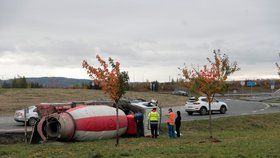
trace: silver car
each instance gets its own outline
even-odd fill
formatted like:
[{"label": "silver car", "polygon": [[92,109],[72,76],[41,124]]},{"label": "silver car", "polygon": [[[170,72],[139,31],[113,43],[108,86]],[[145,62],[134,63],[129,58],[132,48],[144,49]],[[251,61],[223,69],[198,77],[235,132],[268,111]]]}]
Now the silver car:
[{"label": "silver car", "polygon": [[[28,125],[32,126],[35,125],[35,124],[39,119],[37,111],[37,107],[35,106],[30,106],[29,108],[28,106],[26,113],[26,117]],[[22,124],[25,120],[24,113],[24,109],[20,109],[22,110],[17,110],[14,115],[14,120],[17,122],[22,122]]]}]

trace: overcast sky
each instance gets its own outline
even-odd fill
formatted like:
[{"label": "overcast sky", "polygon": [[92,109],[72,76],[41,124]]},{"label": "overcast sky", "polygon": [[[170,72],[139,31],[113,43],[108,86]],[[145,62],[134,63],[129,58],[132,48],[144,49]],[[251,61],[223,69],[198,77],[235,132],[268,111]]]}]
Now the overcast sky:
[{"label": "overcast sky", "polygon": [[61,76],[75,78],[88,78],[86,71],[81,68],[82,59],[88,60],[93,66],[98,64],[95,58],[96,53],[106,58],[110,56],[121,63],[122,69],[128,71],[131,81],[140,81],[151,80],[167,81],[171,78],[177,79],[180,71],[176,68],[185,65],[201,65],[206,64],[206,57],[211,57],[213,49],[220,49],[229,56],[230,60],[237,61],[242,70],[233,75],[230,79],[263,78],[277,77],[275,62],[280,62],[278,55],[280,51],[280,0],[178,0],[174,1],[170,0],[79,0],[75,1],[65,0],[0,0],[0,79],[5,79],[20,75],[28,77],[53,76]]}]

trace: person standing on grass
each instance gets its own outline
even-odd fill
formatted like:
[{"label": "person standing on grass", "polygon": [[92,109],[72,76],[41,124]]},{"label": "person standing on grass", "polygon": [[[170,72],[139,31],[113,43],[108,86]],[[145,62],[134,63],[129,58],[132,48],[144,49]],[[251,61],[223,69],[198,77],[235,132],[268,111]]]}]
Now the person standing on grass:
[{"label": "person standing on grass", "polygon": [[180,137],[180,133],[181,121],[181,115],[180,111],[177,111],[177,116],[175,120],[175,124],[176,128],[177,137]]},{"label": "person standing on grass", "polygon": [[156,111],[156,108],[151,109],[153,110],[148,114],[148,119],[150,123],[151,132],[152,136],[152,138],[157,138],[158,134],[158,124],[160,117],[159,113]]},{"label": "person standing on grass", "polygon": [[167,122],[168,128],[168,133],[170,138],[175,138],[174,124],[175,118],[175,114],[172,110],[171,108],[168,110],[169,112],[167,116],[168,116]]},{"label": "person standing on grass", "polygon": [[137,111],[134,116],[136,124],[137,130],[137,137],[141,137],[144,136],[144,132],[143,119],[143,114],[139,111]]}]

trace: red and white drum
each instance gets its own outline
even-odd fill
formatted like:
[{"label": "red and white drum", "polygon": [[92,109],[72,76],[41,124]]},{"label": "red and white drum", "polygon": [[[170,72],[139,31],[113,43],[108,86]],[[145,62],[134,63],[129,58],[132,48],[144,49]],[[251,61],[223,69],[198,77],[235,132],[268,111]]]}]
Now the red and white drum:
[{"label": "red and white drum", "polygon": [[[116,137],[116,119],[117,121],[116,113],[116,109],[105,105],[101,105],[87,106],[82,105],[68,110],[65,112],[69,114],[72,116],[75,124],[75,133],[72,139],[80,141],[91,140],[102,139],[106,139]],[[119,135],[121,135],[125,133],[127,129],[127,118],[125,114],[122,110],[119,110]]]}]

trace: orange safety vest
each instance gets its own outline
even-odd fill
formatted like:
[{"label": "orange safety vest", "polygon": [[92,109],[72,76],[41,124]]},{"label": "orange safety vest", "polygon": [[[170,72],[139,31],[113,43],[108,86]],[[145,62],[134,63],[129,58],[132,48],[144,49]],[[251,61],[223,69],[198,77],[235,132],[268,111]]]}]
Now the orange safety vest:
[{"label": "orange safety vest", "polygon": [[175,117],[175,113],[174,112],[170,112],[168,115],[167,123],[171,124],[169,125],[174,125]]}]

